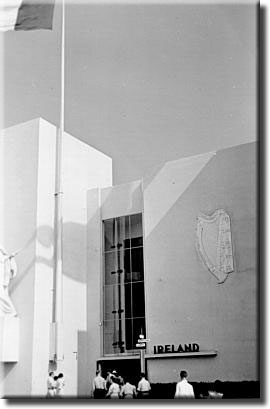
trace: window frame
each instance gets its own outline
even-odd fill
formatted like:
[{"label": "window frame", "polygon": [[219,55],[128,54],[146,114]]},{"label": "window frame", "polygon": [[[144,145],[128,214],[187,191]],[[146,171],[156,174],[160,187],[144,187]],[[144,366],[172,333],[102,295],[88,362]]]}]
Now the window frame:
[{"label": "window frame", "polygon": [[[101,282],[102,304],[101,319],[102,327],[101,325],[102,354],[104,357],[108,357],[133,355],[138,354],[138,350],[136,349],[135,344],[133,349],[126,349],[126,334],[124,334],[125,349],[123,353],[119,350],[116,352],[110,353],[106,353],[105,348],[106,337],[105,330],[105,323],[109,323],[115,320],[111,320],[105,319],[106,303],[105,294],[106,288],[119,284],[105,284],[106,264],[105,258],[107,253],[115,253],[118,251],[123,252],[128,249],[131,257],[131,251],[134,249],[142,249],[142,258],[143,280],[138,280],[137,283],[143,283],[144,309],[144,316],[138,317],[133,317],[133,310],[131,317],[124,317],[122,321],[126,322],[126,320],[142,319],[144,328],[146,333],[146,310],[145,287],[145,252],[144,229],[144,225],[143,212],[136,212],[106,219],[102,219],[102,273]],[[127,238],[130,242],[129,246],[125,248],[124,246],[120,249],[115,248],[111,250],[106,249],[105,246],[106,237],[105,234],[105,225],[106,221],[111,220],[115,220],[124,218],[129,217],[129,235]],[[141,226],[140,226],[142,242],[141,245],[137,245],[133,247],[131,244],[132,235],[131,230],[131,217],[137,215],[141,217]],[[129,283],[122,284],[123,286],[128,285],[132,285],[133,281]],[[131,334],[131,339],[133,339],[133,334]],[[133,329],[133,322],[132,327]]]}]

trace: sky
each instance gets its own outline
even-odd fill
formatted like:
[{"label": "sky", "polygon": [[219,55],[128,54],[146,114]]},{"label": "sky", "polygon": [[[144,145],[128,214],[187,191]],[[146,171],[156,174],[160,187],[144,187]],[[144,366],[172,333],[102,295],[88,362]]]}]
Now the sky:
[{"label": "sky", "polygon": [[[69,2],[66,6],[65,113],[65,130],[76,137],[113,158],[113,184],[124,183],[141,178],[167,161],[257,140],[257,121],[256,114],[257,96],[256,81],[257,63],[257,7],[255,2],[222,2],[214,1],[202,3],[128,1],[124,2],[94,2],[90,0],[81,3]],[[0,87],[1,91],[0,128],[4,128],[39,117],[59,125],[60,87],[60,7],[56,5],[54,15],[53,30],[5,32],[0,34]]]}]

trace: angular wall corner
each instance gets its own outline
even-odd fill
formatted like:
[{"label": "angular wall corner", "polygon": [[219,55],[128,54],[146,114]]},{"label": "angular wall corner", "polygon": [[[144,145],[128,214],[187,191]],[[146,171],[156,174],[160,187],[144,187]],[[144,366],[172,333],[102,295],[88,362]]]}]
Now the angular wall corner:
[{"label": "angular wall corner", "polygon": [[0,362],[8,363],[9,362],[19,362],[19,337],[20,319],[17,317],[12,317],[4,316],[0,318]]}]

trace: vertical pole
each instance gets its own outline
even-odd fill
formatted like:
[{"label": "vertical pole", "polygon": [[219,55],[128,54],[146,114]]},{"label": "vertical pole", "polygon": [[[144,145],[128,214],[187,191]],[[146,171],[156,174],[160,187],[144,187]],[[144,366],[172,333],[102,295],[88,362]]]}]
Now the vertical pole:
[{"label": "vertical pole", "polygon": [[54,349],[55,360],[63,360],[63,355],[62,336],[61,331],[63,319],[62,302],[63,304],[62,285],[62,221],[62,194],[63,196],[62,187],[62,146],[64,127],[64,96],[65,74],[65,0],[62,0],[61,38],[61,84],[60,107],[60,125],[57,133],[56,150],[56,164],[55,187],[55,233],[54,256],[54,289],[53,312],[53,321],[55,325],[55,333],[54,338],[55,342]]},{"label": "vertical pole", "polygon": [[[140,368],[141,372],[145,373],[145,349],[143,348],[144,349],[140,349]],[[146,347],[146,343],[141,343],[140,341],[144,339],[146,337],[143,335],[143,331],[141,327],[141,334],[139,336],[138,343],[142,346]]]},{"label": "vertical pole", "polygon": [[145,373],[145,351],[144,349],[140,349],[140,371],[143,373]]}]

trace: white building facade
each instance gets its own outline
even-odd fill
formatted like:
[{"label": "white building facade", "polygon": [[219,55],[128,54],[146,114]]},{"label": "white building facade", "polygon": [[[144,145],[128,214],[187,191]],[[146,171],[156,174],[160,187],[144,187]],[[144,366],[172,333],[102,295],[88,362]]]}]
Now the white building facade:
[{"label": "white building facade", "polygon": [[[55,190],[56,127],[40,118],[6,129],[1,136],[2,152],[1,217],[1,243],[9,253],[19,250],[16,259],[18,273],[10,283],[9,293],[17,311],[19,324],[18,352],[14,361],[4,361],[0,363],[1,396],[46,396],[46,381],[49,369],[55,369],[55,365],[50,361],[52,352],[50,348],[53,307],[53,261]],[[94,187],[110,186],[112,182],[112,162],[110,158],[69,135],[65,134],[63,140],[63,204],[62,208],[63,218],[63,345],[64,360],[58,362],[56,370],[65,374],[68,395],[77,397],[79,388],[89,389],[89,368],[84,367],[79,370],[84,371],[84,385],[78,385],[78,353],[81,337],[87,330],[87,208],[86,204],[87,190]],[[1,334],[5,335],[2,329]]]},{"label": "white building facade", "polygon": [[259,273],[257,251],[257,143],[251,143],[161,164],[159,170],[141,180],[112,187],[112,162],[110,158],[67,134],[64,139],[63,188],[63,342],[64,360],[54,364],[50,359],[50,331],[53,303],[53,245],[55,154],[56,128],[42,120],[36,120],[5,130],[1,141],[4,147],[3,166],[2,243],[10,252],[21,249],[16,258],[18,273],[12,281],[9,292],[17,311],[19,320],[18,357],[14,362],[2,362],[0,375],[2,396],[44,396],[46,392],[46,379],[49,369],[55,369],[66,374],[66,396],[90,396],[92,379],[98,366],[105,372],[110,369],[118,369],[124,376],[132,374],[136,380],[140,371],[140,354],[136,346],[139,335],[143,334],[148,340],[145,352],[145,369],[151,383],[168,383],[177,381],[180,369],[186,369],[192,381],[198,382],[227,381],[259,381],[258,347],[259,343],[258,306]]},{"label": "white building facade", "polygon": [[[258,364],[258,280],[257,241],[256,142],[166,163],[153,175],[133,183],[102,189],[100,194],[95,190],[89,192],[88,200],[89,214],[100,213],[89,227],[90,245],[88,277],[96,281],[89,285],[88,310],[94,298],[97,306],[102,301],[100,307],[88,321],[89,335],[96,327],[91,344],[99,338],[92,356],[105,369],[117,367],[123,372],[138,371],[139,360],[136,342],[141,331],[149,341],[146,348],[146,368],[149,379],[154,383],[176,382],[180,369],[187,369],[192,380],[197,382],[230,381],[238,382],[259,379]],[[100,232],[91,237],[91,230]],[[95,272],[101,279],[93,279]],[[93,270],[90,263],[96,259]]]}]

